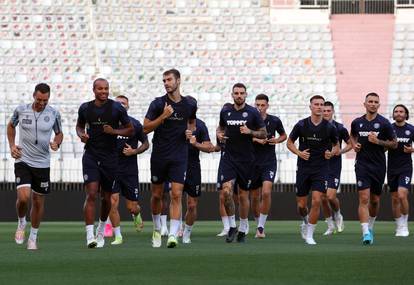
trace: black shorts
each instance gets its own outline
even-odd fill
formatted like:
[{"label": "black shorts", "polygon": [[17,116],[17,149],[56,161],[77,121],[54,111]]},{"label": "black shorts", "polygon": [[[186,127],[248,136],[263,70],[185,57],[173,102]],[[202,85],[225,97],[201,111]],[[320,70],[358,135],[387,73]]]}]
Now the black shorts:
[{"label": "black shorts", "polygon": [[388,174],[388,184],[390,191],[390,192],[394,192],[398,191],[398,188],[404,188],[408,190],[411,188],[411,185],[412,171],[405,171],[407,172],[403,172],[396,174]]},{"label": "black shorts", "polygon": [[254,168],[254,162],[238,162],[232,161],[226,158],[222,157],[220,161],[218,172],[217,185],[218,190],[222,190],[222,185],[226,182],[232,181],[239,186],[242,190],[251,190],[252,179]]},{"label": "black shorts", "polygon": [[190,196],[194,198],[202,196],[201,195],[201,170],[200,165],[193,165],[189,167],[188,167],[187,171],[186,178],[183,190]]},{"label": "black shorts", "polygon": [[338,189],[340,185],[340,173],[341,172],[337,173],[330,172],[328,176],[327,185],[327,186],[329,189],[333,189],[338,190]]},{"label": "black shorts", "polygon": [[261,187],[263,182],[265,181],[274,182],[277,167],[277,163],[276,161],[272,161],[264,164],[256,164],[253,176],[251,189],[256,189]]},{"label": "black shorts", "polygon": [[315,172],[304,172],[297,169],[296,176],[296,183],[295,187],[297,197],[301,197],[308,196],[311,191],[318,191],[326,194],[327,186],[327,180],[328,176],[327,171],[318,170]]},{"label": "black shorts", "polygon": [[168,181],[177,183],[184,184],[186,176],[187,166],[187,161],[181,161],[165,160],[157,158],[151,156],[150,166],[151,170],[151,182],[154,184],[161,184]]},{"label": "black shorts", "polygon": [[381,195],[382,190],[385,178],[385,169],[376,171],[369,170],[363,167],[357,166],[356,165],[355,170],[357,182],[357,189],[358,191],[366,189],[370,189],[370,193],[372,193],[376,195]]},{"label": "black shorts", "polygon": [[106,192],[113,192],[113,189],[118,168],[118,162],[117,157],[112,157],[105,159],[98,158],[93,155],[89,154],[85,152],[82,159],[84,185],[88,184],[92,182],[99,182],[101,189]]},{"label": "black shorts", "polygon": [[115,183],[113,189],[113,193],[119,193],[123,196],[128,200],[133,201],[138,201],[139,187],[138,176],[138,172],[137,174],[127,175],[118,175],[115,181]]},{"label": "black shorts", "polygon": [[15,164],[15,178],[17,190],[22,187],[27,187],[31,188],[33,192],[44,195],[50,193],[50,168],[37,168],[28,166],[25,162],[19,162]]}]

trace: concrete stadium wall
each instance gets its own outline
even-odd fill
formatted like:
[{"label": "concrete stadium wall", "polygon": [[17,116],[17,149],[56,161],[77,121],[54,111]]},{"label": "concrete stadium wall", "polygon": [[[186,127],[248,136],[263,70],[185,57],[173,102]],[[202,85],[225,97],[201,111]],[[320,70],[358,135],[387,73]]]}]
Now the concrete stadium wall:
[{"label": "concrete stadium wall", "polygon": [[[83,213],[82,209],[85,195],[82,189],[82,184],[76,184],[62,183],[52,185],[52,193],[46,198],[45,213],[44,221],[74,221],[83,220]],[[292,184],[284,185],[276,184],[272,196],[272,207],[269,215],[269,219],[274,220],[298,220],[299,217],[296,212],[295,195]],[[210,184],[208,185],[203,185],[204,190],[199,202],[198,215],[198,219],[203,220],[220,220],[218,206],[219,202],[218,198],[218,194],[214,189],[214,185]],[[4,183],[0,185],[0,222],[11,221],[16,221],[15,206],[16,195],[13,183]],[[357,220],[358,195],[354,189],[354,185],[342,185],[342,192],[339,196],[342,206],[342,212],[346,220]],[[143,218],[147,221],[151,221],[150,206],[150,193],[148,184],[144,184],[140,201],[143,211]],[[386,190],[382,196],[379,220],[392,220],[390,194]],[[124,202],[121,198],[120,209],[121,219],[130,221],[130,217],[124,206]],[[410,216],[414,214],[411,208]],[[253,220],[251,213],[249,220]]]}]

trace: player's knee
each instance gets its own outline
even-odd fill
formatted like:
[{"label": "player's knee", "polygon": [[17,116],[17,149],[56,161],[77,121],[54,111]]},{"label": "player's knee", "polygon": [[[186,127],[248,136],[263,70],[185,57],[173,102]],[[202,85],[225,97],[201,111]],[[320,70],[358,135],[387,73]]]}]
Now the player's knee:
[{"label": "player's knee", "polygon": [[407,192],[405,191],[403,192],[399,191],[397,196],[398,198],[398,200],[406,200],[407,198]]},{"label": "player's knee", "polygon": [[262,195],[262,199],[264,200],[268,200],[272,197],[271,196],[270,192],[264,191],[263,191]]}]

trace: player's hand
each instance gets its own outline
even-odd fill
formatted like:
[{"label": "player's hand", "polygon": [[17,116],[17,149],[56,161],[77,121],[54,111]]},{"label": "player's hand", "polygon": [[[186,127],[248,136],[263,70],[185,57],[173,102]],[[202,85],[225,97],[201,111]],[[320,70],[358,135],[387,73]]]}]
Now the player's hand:
[{"label": "player's hand", "polygon": [[49,143],[50,147],[53,151],[57,151],[59,148],[59,144],[53,141]]},{"label": "player's hand", "polygon": [[185,131],[186,139],[189,140],[190,140],[193,135],[193,131],[188,129]]},{"label": "player's hand", "polygon": [[245,125],[242,125],[240,128],[240,132],[241,134],[245,134],[247,135],[251,134],[251,130]]},{"label": "player's hand", "polygon": [[129,145],[130,144],[125,143],[125,147],[123,149],[122,153],[126,156],[131,156],[136,154],[135,151],[136,150]]},{"label": "player's hand", "polygon": [[414,151],[412,146],[410,145],[411,146],[404,145],[404,153],[412,153]]},{"label": "player's hand", "polygon": [[195,145],[197,143],[196,136],[192,135],[189,140],[189,142],[191,145]]},{"label": "player's hand", "polygon": [[309,160],[310,156],[310,154],[309,149],[305,149],[304,151],[300,151],[298,155],[299,155],[299,157],[306,161]]},{"label": "player's hand", "polygon": [[356,143],[354,146],[354,150],[355,152],[359,152],[361,149],[362,145],[360,143]]},{"label": "player's hand", "polygon": [[225,141],[229,138],[226,136],[225,135],[224,131],[216,131],[216,135],[218,140],[220,141],[218,142],[225,143]]},{"label": "player's hand", "polygon": [[19,146],[15,145],[10,148],[11,154],[11,156],[15,159],[17,159],[21,157],[22,153],[22,148]]},{"label": "player's hand", "polygon": [[329,160],[334,154],[332,154],[334,153],[328,150],[326,150],[324,154],[325,159]]},{"label": "player's hand", "polygon": [[259,144],[264,145],[267,143],[267,139],[265,139],[253,138],[253,141]]},{"label": "player's hand", "polygon": [[84,133],[80,136],[81,142],[86,143],[87,143],[87,142],[89,139],[89,135],[86,133]]},{"label": "player's hand", "polygon": [[163,119],[166,119],[170,117],[174,112],[174,110],[172,106],[167,104],[167,102],[165,102],[165,104],[163,112],[161,115]]},{"label": "player's hand", "polygon": [[273,135],[270,139],[267,139],[268,144],[270,145],[274,145],[278,144],[277,137],[276,139]]},{"label": "player's hand", "polygon": [[114,135],[114,129],[109,125],[103,125],[103,129],[104,133],[111,135]]},{"label": "player's hand", "polygon": [[369,142],[376,144],[378,144],[378,139],[376,134],[372,132],[369,132],[368,139]]}]

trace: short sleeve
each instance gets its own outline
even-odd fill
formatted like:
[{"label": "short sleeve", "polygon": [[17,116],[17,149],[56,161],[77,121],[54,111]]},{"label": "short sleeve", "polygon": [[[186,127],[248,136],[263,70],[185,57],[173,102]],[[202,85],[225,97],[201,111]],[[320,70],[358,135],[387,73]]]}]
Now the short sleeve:
[{"label": "short sleeve", "polygon": [[11,117],[10,122],[14,128],[15,127],[18,125],[19,121],[20,107],[17,107],[14,111]]},{"label": "short sleeve", "polygon": [[338,132],[337,128],[333,125],[329,123],[328,124],[329,132],[329,136],[332,143],[334,144],[338,143]]},{"label": "short sleeve", "polygon": [[357,122],[356,120],[353,120],[351,124],[351,135],[355,137],[359,136],[358,135],[358,132],[356,128]]},{"label": "short sleeve", "polygon": [[383,128],[384,134],[385,139],[389,140],[393,140],[396,136],[394,129],[392,127],[391,123],[388,121],[387,120],[385,125],[384,126],[384,130]]},{"label": "short sleeve", "polygon": [[136,122],[138,123],[134,124],[136,136],[138,140],[142,143],[145,143],[148,139],[147,135],[143,132],[143,128],[141,124],[142,123]]},{"label": "short sleeve", "polygon": [[280,119],[281,118],[276,118],[276,130],[279,135],[281,135],[285,134],[285,130],[282,122]]},{"label": "short sleeve", "polygon": [[55,134],[58,134],[62,132],[62,125],[60,112],[56,110],[55,121],[53,126],[53,130]]},{"label": "short sleeve", "polygon": [[114,102],[115,105],[118,110],[119,117],[119,121],[121,124],[122,125],[127,125],[131,121],[129,117],[126,109],[118,102]]},{"label": "short sleeve", "polygon": [[200,140],[201,142],[210,141],[210,139],[209,135],[208,130],[205,124],[202,124],[200,132]]},{"label": "short sleeve", "polygon": [[86,104],[83,104],[79,107],[78,114],[77,124],[83,126],[86,124],[86,115],[85,113],[87,106]]},{"label": "short sleeve", "polygon": [[346,142],[348,142],[350,138],[350,136],[348,130],[344,127],[342,127],[341,130],[340,134],[339,134],[341,139]]},{"label": "short sleeve", "polygon": [[293,142],[297,140],[300,135],[300,132],[301,126],[299,121],[298,123],[296,123],[291,132],[289,135],[289,137]]},{"label": "short sleeve", "polygon": [[153,100],[150,105],[145,116],[148,120],[152,121],[159,117],[162,113],[162,111],[160,107],[160,104],[156,103],[158,102],[157,99],[155,100]]}]

